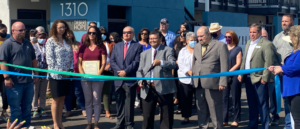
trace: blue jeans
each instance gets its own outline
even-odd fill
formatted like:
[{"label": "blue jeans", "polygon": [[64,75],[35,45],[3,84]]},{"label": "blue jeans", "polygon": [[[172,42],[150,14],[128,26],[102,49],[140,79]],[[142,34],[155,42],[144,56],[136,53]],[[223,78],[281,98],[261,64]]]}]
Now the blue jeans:
[{"label": "blue jeans", "polygon": [[71,91],[70,91],[71,93],[67,96],[65,98],[65,107],[67,111],[71,111],[72,107],[73,92],[74,93],[75,93],[76,98],[77,96],[77,101],[81,108],[81,110],[85,110],[85,100],[81,84],[81,81],[79,80],[73,80],[71,84],[71,89],[70,87]]},{"label": "blue jeans", "polygon": [[13,85],[11,89],[7,88],[6,87],[6,91],[9,107],[10,105],[11,113],[11,117],[10,121],[13,122],[16,120],[14,119],[18,119],[18,121],[16,125],[20,122],[26,120],[26,124],[25,122],[22,127],[29,127],[31,123],[31,112],[32,106],[31,104],[33,99],[34,91],[34,86],[33,82],[29,83],[25,83],[17,84]]}]

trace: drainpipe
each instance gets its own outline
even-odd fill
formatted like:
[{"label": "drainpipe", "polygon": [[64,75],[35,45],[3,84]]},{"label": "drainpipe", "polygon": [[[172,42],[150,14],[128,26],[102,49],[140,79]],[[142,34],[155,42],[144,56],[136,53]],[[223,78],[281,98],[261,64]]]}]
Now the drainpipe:
[{"label": "drainpipe", "polygon": [[209,12],[209,7],[210,9],[209,4],[209,0],[205,0],[205,12]]}]

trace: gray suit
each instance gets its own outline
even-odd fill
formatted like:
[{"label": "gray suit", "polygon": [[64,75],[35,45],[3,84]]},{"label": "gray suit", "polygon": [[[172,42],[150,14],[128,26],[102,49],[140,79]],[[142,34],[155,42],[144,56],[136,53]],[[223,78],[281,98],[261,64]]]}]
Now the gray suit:
[{"label": "gray suit", "polygon": [[[177,92],[176,91],[176,87],[175,82],[172,78],[172,80],[153,80],[154,87],[150,85],[150,80],[147,81],[148,84],[140,90],[141,94],[143,110],[143,124],[142,129],[154,129],[154,117],[156,104],[159,103],[161,110],[161,122],[160,129],[172,129],[174,116],[173,93]],[[163,45],[160,45],[157,51],[155,58],[160,60],[163,62],[161,66],[157,66],[152,70],[153,78],[168,78],[172,77],[172,69],[175,69],[177,65],[175,60],[174,55],[173,49]],[[145,77],[150,77],[150,73],[146,74],[146,73],[152,65],[153,56],[152,51],[153,47],[141,53],[140,60],[140,64],[137,73],[137,77],[142,77],[141,72],[145,74]],[[143,81],[139,81],[140,84]]]},{"label": "gray suit", "polygon": [[[153,70],[153,78],[169,78],[173,77],[172,73],[172,69],[175,69],[177,65],[174,57],[174,53],[172,49],[169,47],[163,45],[162,44],[157,52],[155,60],[156,59],[158,59],[163,61],[163,66],[156,66]],[[140,64],[137,73],[137,77],[142,77],[141,73],[142,71],[145,75],[146,74],[145,77],[150,77],[150,72],[147,74],[146,73],[149,69],[152,65],[152,48],[141,53],[140,62]],[[176,89],[175,81],[173,80],[154,80],[153,82],[155,86],[156,92],[160,95],[168,94],[177,92]],[[149,85],[145,86],[145,88],[141,88],[141,98],[146,99],[149,89]],[[150,83],[150,80],[147,80],[148,85]],[[139,83],[141,82],[140,80]]]},{"label": "gray suit", "polygon": [[[200,78],[202,79],[197,78],[193,79],[193,83],[196,89],[196,93],[198,112],[198,121],[200,128],[208,128],[209,118],[210,116],[215,129],[223,129],[223,120],[222,113],[223,115],[222,104],[222,97],[223,91],[219,91],[219,86],[227,86],[227,81],[228,83],[227,77],[215,77],[213,78]],[[229,54],[228,50],[227,45],[222,42],[216,40],[212,40],[209,45],[206,51],[202,57],[202,45],[199,43],[195,45],[194,52],[192,72],[194,76],[217,73],[221,72],[225,72],[229,70]]]}]

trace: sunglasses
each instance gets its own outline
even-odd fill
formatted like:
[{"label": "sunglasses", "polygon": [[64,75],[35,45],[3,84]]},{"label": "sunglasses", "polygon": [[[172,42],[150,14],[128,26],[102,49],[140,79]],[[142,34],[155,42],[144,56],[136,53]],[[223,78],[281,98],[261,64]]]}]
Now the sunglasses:
[{"label": "sunglasses", "polygon": [[96,32],[88,32],[89,35],[96,35]]},{"label": "sunglasses", "polygon": [[130,31],[123,31],[123,34],[132,34],[132,32]]},{"label": "sunglasses", "polygon": [[148,35],[148,33],[141,33],[141,35]]},{"label": "sunglasses", "polygon": [[231,38],[231,36],[225,36],[225,38]]}]

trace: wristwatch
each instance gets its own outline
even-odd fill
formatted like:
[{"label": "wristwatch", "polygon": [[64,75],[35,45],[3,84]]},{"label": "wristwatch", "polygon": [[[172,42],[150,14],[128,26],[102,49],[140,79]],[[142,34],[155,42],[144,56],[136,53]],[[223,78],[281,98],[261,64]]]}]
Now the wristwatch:
[{"label": "wristwatch", "polygon": [[8,76],[3,79],[8,80],[10,79],[10,76]]}]

